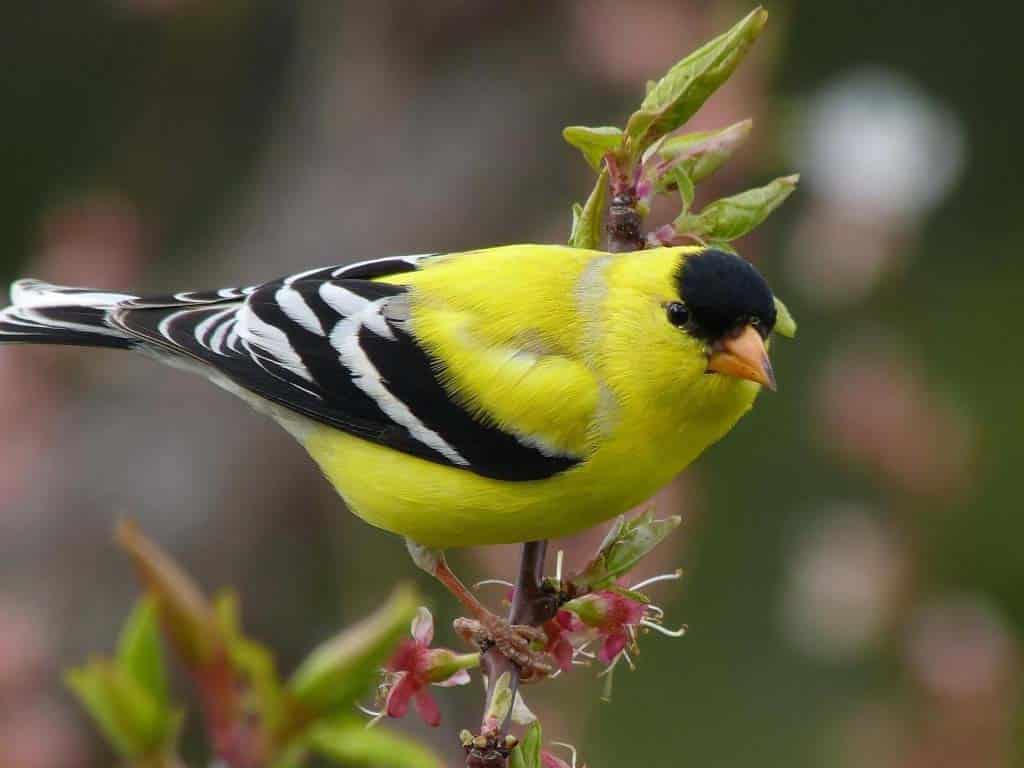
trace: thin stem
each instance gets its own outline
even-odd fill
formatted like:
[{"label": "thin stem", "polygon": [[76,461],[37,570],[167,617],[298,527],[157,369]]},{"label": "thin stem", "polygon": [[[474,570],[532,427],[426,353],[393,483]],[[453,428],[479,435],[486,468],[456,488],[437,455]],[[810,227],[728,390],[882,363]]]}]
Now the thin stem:
[{"label": "thin stem", "polygon": [[[546,600],[542,584],[548,541],[534,541],[523,544],[520,566],[508,622],[515,624],[541,625],[554,616],[553,601]],[[503,674],[508,674],[514,702],[518,691],[520,671],[516,664],[501,653],[495,646],[485,651],[480,658],[481,668],[488,680],[484,712],[491,711],[491,698],[498,687],[497,683]],[[506,728],[510,710],[501,724],[483,723],[484,735],[498,740]],[[473,765],[474,756],[471,752],[467,757],[467,765]]]}]

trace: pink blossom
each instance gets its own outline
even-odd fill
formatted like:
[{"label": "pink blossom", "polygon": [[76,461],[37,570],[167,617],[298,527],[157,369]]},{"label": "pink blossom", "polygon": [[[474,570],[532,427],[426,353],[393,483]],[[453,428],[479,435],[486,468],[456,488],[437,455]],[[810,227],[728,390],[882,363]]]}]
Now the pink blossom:
[{"label": "pink blossom", "polygon": [[570,668],[575,655],[576,649],[572,641],[573,636],[587,629],[572,612],[565,610],[559,610],[554,618],[548,621],[543,627],[548,639],[545,651],[553,658],[560,669],[567,672]]},{"label": "pink blossom", "polygon": [[631,639],[631,635],[645,617],[645,604],[608,590],[587,595],[579,599],[576,613],[582,623],[595,630],[602,641],[597,658],[604,664],[610,664],[625,650]]},{"label": "pink blossom", "polygon": [[597,654],[598,661],[611,666],[630,646],[635,646],[639,629],[652,630],[671,637],[681,637],[686,629],[672,631],[661,625],[663,612],[656,606],[643,601],[643,595],[635,591],[654,582],[679,578],[680,572],[647,579],[632,588],[635,598],[622,591],[609,589],[591,593],[575,599],[566,604],[565,609],[574,615],[576,621],[571,630],[573,638],[589,635],[592,640],[595,636],[602,641]]},{"label": "pink blossom", "polygon": [[475,665],[477,657],[473,654],[459,655],[447,649],[430,647],[433,637],[433,618],[427,609],[421,607],[412,623],[411,632],[413,638],[402,641],[388,665],[389,686],[385,702],[385,713],[391,718],[400,718],[406,716],[411,701],[425,724],[436,727],[441,723],[441,712],[429,689],[430,684],[445,687],[465,685],[471,682],[467,667]]}]

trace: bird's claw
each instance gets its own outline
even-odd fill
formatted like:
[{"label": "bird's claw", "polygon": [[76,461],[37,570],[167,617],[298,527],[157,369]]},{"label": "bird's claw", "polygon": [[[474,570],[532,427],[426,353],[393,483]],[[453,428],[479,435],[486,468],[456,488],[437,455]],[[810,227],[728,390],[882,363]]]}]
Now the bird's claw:
[{"label": "bird's claw", "polygon": [[525,625],[513,625],[501,617],[491,614],[479,619],[459,618],[454,621],[454,630],[465,640],[483,650],[496,647],[500,653],[517,665],[520,670],[520,682],[532,682],[552,676],[556,670],[544,652],[535,650],[535,645],[543,646],[548,638],[542,628]]}]

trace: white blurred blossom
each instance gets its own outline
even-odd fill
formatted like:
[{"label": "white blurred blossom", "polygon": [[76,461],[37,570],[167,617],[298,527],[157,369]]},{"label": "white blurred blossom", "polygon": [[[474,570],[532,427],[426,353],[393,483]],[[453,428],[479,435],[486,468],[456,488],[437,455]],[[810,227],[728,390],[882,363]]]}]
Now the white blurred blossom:
[{"label": "white blurred blossom", "polygon": [[857,208],[872,208],[894,214],[917,216],[941,202],[949,193],[963,169],[966,143],[962,124],[952,112],[905,76],[885,70],[860,70],[826,85],[811,102],[801,130],[797,132],[795,150],[803,179],[812,192]]},{"label": "white blurred blossom", "polygon": [[900,269],[926,215],[950,195],[964,168],[967,146],[962,122],[954,113],[905,76],[885,70],[872,69],[855,72],[827,84],[810,102],[789,139],[794,166],[800,169],[809,200],[794,235],[787,266],[792,280],[808,299],[824,306],[842,307],[864,300],[886,276]]}]

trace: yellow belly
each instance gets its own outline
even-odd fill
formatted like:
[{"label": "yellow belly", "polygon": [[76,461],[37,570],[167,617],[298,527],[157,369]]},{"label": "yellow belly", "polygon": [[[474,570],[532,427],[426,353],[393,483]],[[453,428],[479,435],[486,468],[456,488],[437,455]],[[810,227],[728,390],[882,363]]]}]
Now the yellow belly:
[{"label": "yellow belly", "polygon": [[302,442],[354,513],[372,525],[410,538],[424,545],[441,548],[518,542],[562,536],[589,528],[624,512],[655,494],[710,444],[718,440],[750,406],[753,396],[738,399],[727,418],[714,418],[700,424],[679,425],[665,434],[641,430],[609,440],[586,461],[562,474],[541,481],[511,482],[485,478],[464,470],[419,459],[352,436],[327,426],[316,426]]}]

